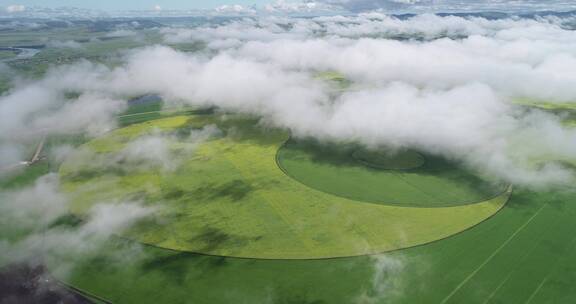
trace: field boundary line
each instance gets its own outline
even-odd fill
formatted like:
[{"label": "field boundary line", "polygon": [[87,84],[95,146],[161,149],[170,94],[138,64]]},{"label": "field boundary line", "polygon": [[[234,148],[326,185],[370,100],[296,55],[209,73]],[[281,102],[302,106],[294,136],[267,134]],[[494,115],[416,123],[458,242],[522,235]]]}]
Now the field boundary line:
[{"label": "field boundary line", "polygon": [[156,111],[142,112],[127,114],[116,116],[119,118],[129,117],[141,115],[156,113],[160,113],[164,112],[163,110],[160,110]]},{"label": "field boundary line", "polygon": [[534,299],[536,295],[547,281],[549,277],[550,276],[546,276],[538,286],[532,293],[525,303],[525,304],[529,304]]},{"label": "field boundary line", "polygon": [[102,302],[106,304],[112,304],[113,302],[100,296],[94,294],[83,289],[76,287],[61,280],[56,278],[54,278],[57,284],[61,285],[65,288],[75,292],[86,298],[87,298],[92,301],[97,300]]},{"label": "field boundary line", "polygon": [[474,276],[487,264],[491,261],[491,259],[495,256],[513,239],[528,225],[532,222],[533,219],[537,217],[540,213],[549,203],[545,203],[522,225],[503,243],[478,267],[459,284],[448,295],[439,303],[444,304],[457,292]]},{"label": "field boundary line", "polygon": [[[483,303],[483,304],[487,304],[496,294],[508,281],[514,273],[516,269],[512,269],[514,270],[510,271],[503,281],[497,286]],[[525,257],[527,255],[526,253]]]}]

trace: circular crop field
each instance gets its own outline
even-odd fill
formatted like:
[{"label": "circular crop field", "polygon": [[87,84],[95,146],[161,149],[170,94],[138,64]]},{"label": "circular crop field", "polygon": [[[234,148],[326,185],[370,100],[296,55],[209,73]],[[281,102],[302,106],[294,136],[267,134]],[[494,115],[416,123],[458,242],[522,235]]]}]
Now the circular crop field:
[{"label": "circular crop field", "polygon": [[312,188],[335,195],[355,200],[380,204],[422,207],[443,207],[477,203],[496,197],[505,191],[507,185],[488,182],[457,165],[440,158],[409,150],[390,153],[383,151],[368,150],[352,145],[320,144],[311,140],[291,140],[284,144],[278,152],[277,158],[279,166],[292,178]]},{"label": "circular crop field", "polygon": [[[321,175],[328,171],[313,171],[310,162],[333,166],[332,172],[346,177],[350,172],[348,163],[354,163],[354,170],[375,179],[383,178],[380,172],[391,172],[396,170],[374,168],[361,163],[369,154],[349,154],[345,159],[334,153],[321,154],[321,150],[308,154],[299,149],[298,143],[292,144],[286,131],[261,128],[254,119],[231,115],[197,115],[172,117],[129,126],[112,132],[87,144],[64,162],[60,169],[63,189],[73,193],[73,211],[82,214],[97,202],[135,200],[156,207],[155,215],[123,233],[124,237],[158,247],[213,255],[268,259],[315,259],[372,254],[424,244],[450,236],[482,222],[502,208],[509,197],[511,190],[502,186],[495,187],[491,193],[476,196],[446,195],[440,205],[434,200],[411,200],[407,193],[402,205],[397,200],[387,204],[385,198],[377,198],[378,203],[342,195],[330,189],[304,183],[292,177],[293,172]],[[134,143],[158,136],[169,141],[170,163],[152,163],[126,158],[127,151],[133,151]],[[413,170],[421,170],[422,180],[434,180],[436,159],[424,156],[424,163],[403,172],[410,175]],[[218,129],[217,135],[206,137],[199,143],[190,138],[197,138],[197,130]],[[285,169],[292,164],[300,164],[302,171],[288,169],[289,176],[278,166],[279,162]],[[420,153],[403,158],[402,162],[419,162]],[[447,204],[450,197],[459,197],[468,204]],[[388,164],[393,158],[376,156],[375,163]],[[143,155],[154,155],[153,146],[149,148]],[[327,181],[335,184],[331,189],[340,187],[339,181]],[[457,194],[458,186],[446,190]],[[403,177],[386,176],[387,181]],[[412,206],[408,202],[431,205]],[[480,199],[473,205],[467,200]],[[437,183],[429,187],[445,186]],[[102,166],[105,162],[114,166]]]}]

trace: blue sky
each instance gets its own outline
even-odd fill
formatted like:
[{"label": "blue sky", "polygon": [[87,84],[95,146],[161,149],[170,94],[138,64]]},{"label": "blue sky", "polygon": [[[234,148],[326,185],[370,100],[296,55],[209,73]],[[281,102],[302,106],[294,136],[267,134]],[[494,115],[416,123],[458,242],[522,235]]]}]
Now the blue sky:
[{"label": "blue sky", "polygon": [[66,6],[84,8],[106,10],[120,10],[135,9],[139,10],[150,9],[159,4],[163,9],[186,9],[213,8],[225,4],[238,4],[247,5],[268,3],[271,0],[0,0],[0,6],[17,5],[51,7],[57,7]]}]

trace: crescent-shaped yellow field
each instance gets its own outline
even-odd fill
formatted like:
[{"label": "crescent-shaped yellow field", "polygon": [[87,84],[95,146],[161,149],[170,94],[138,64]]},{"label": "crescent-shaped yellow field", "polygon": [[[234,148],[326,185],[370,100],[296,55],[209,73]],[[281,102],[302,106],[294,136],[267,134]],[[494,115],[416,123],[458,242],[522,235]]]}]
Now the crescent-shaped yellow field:
[{"label": "crescent-shaped yellow field", "polygon": [[[85,145],[84,151],[69,157],[61,167],[62,187],[74,195],[74,212],[83,213],[94,203],[104,201],[138,200],[157,208],[153,217],[140,223],[122,235],[146,244],[176,250],[224,256],[270,259],[310,259],[365,255],[420,245],[445,238],[469,228],[487,219],[503,207],[512,192],[510,187],[495,198],[478,203],[459,206],[429,208],[423,207],[406,207],[363,202],[332,195],[309,187],[291,178],[278,168],[275,158],[277,151],[289,136],[285,131],[263,128],[250,119],[218,115],[198,115],[167,118],[118,129]],[[170,134],[174,166],[169,168],[133,166],[124,169],[99,167],[98,160],[113,159],[130,141],[151,134]],[[226,134],[196,145],[186,137],[172,135],[185,130],[192,130],[214,123]]]}]

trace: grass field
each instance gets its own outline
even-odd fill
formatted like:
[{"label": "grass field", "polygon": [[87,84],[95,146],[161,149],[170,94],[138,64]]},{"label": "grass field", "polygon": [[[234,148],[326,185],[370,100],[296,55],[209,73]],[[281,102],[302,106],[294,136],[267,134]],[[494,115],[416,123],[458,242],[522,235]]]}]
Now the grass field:
[{"label": "grass field", "polygon": [[[444,238],[473,226],[491,216],[501,208],[508,198],[509,192],[505,191],[476,204],[438,208],[406,207],[367,203],[336,196],[305,186],[284,174],[275,161],[277,151],[288,138],[286,132],[259,128],[252,119],[229,117],[224,120],[214,115],[179,116],[132,125],[90,142],[85,147],[99,154],[87,158],[83,152],[71,157],[60,169],[64,189],[76,195],[75,212],[82,212],[98,201],[106,201],[119,198],[130,199],[138,198],[150,203],[162,202],[161,208],[156,218],[142,223],[124,235],[130,238],[159,247],[217,255],[274,259],[303,259],[351,256],[375,253],[413,246]],[[154,169],[129,171],[116,167],[106,170],[92,165],[97,157],[113,159],[115,154],[123,149],[126,143],[155,129],[165,133],[178,134],[208,124],[216,124],[227,135],[199,145],[192,154],[181,159],[176,170],[168,172]],[[171,145],[175,152],[194,148],[186,141],[175,140]]]},{"label": "grass field", "polygon": [[[80,259],[80,265],[67,280],[75,286],[99,295],[115,303],[135,302],[142,303],[340,303],[569,303],[576,301],[576,290],[572,285],[576,260],[576,244],[574,235],[576,210],[573,192],[539,193],[516,190],[507,205],[488,221],[447,239],[426,245],[389,253],[382,256],[332,259],[328,260],[262,260],[213,257],[146,247],[131,262],[117,257],[135,253],[126,242],[112,242],[98,254]],[[379,257],[400,263],[400,269],[379,268]],[[376,286],[388,286],[380,291]]]}]

